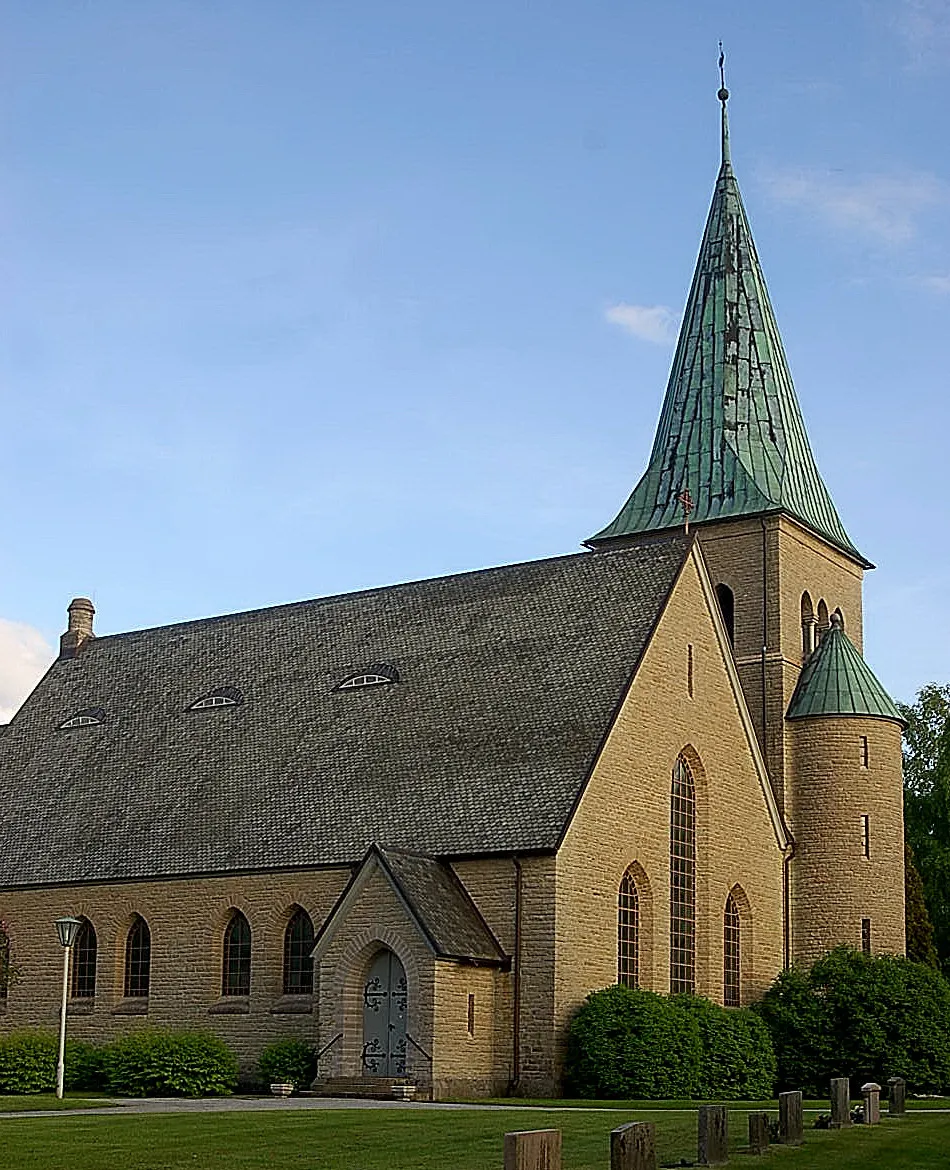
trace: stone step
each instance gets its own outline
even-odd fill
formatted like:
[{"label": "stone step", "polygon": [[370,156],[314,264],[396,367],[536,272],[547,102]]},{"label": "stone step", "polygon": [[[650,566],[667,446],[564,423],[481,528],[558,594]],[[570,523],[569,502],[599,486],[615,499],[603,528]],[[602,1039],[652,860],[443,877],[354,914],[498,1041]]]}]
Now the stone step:
[{"label": "stone step", "polygon": [[308,1095],[328,1097],[347,1097],[369,1099],[390,1099],[393,1095],[393,1087],[398,1084],[406,1084],[405,1078],[361,1077],[325,1077],[314,1080]]}]

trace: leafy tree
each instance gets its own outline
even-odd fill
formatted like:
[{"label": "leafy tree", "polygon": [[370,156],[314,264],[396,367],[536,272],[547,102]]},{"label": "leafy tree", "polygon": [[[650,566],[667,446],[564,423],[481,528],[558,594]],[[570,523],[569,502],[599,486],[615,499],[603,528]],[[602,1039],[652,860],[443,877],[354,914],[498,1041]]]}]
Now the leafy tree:
[{"label": "leafy tree", "polygon": [[[933,941],[939,959],[946,971],[950,965],[950,686],[931,683],[921,689],[913,706],[899,705],[906,724],[903,748],[904,770],[905,838],[912,851],[922,884],[924,899],[933,927]],[[909,934],[914,925],[908,920]]]},{"label": "leafy tree", "polygon": [[906,952],[908,958],[914,961],[938,968],[939,962],[934,943],[934,929],[927,908],[922,880],[914,862],[913,852],[909,845],[905,843],[904,863],[905,867],[905,906]]},{"label": "leafy tree", "polygon": [[780,1085],[824,1097],[831,1076],[849,1076],[853,1084],[871,1080],[882,1084],[891,1076],[903,1076],[913,1090],[937,1092],[950,1088],[950,984],[934,969],[898,956],[883,955],[872,957],[844,947],[828,952],[809,969],[794,967],[780,974],[757,1007],[770,1032],[778,1061]]}]

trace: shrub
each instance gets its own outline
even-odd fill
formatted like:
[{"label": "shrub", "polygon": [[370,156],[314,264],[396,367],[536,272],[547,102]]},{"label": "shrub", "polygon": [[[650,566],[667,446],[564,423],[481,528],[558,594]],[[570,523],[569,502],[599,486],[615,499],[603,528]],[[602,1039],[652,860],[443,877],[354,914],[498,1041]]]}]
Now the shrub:
[{"label": "shrub", "polygon": [[679,1098],[695,1096],[701,1076],[702,1047],[699,1026],[694,1016],[678,1000],[618,985],[590,994],[570,1024],[565,1077],[570,1093],[589,1098]]},{"label": "shrub", "polygon": [[818,960],[810,969],[793,968],[780,974],[757,1009],[771,1034],[778,1061],[779,1083],[824,1097],[832,1076],[849,1076],[854,1084],[874,1079],[883,1085],[889,1076],[902,1076],[915,1091],[940,1091],[950,1088],[950,985],[932,968],[895,956],[868,956],[848,948],[838,948]]},{"label": "shrub", "polygon": [[64,1057],[64,1085],[66,1089],[87,1090],[101,1090],[105,1087],[106,1079],[105,1063],[107,1048],[82,1041],[67,1040]]},{"label": "shrub", "polygon": [[702,997],[681,995],[674,998],[692,1016],[698,1025],[702,1050],[702,1060],[696,1095],[702,1099],[741,1100],[771,1098],[776,1078],[776,1059],[769,1033],[761,1018],[749,1009],[725,1009]]},{"label": "shrub", "polygon": [[53,1035],[40,1032],[23,1031],[12,1033],[0,1040],[0,1093],[17,1094],[34,1094],[52,1091],[56,1085],[57,1040]]},{"label": "shrub", "polygon": [[262,1051],[258,1064],[261,1078],[265,1084],[278,1083],[292,1083],[296,1090],[308,1088],[316,1075],[317,1069],[317,1050],[300,1039],[288,1038],[273,1042]]},{"label": "shrub", "polygon": [[238,1067],[236,1059],[226,1045],[214,1034],[202,1032],[178,1032],[154,1029],[145,1029],[119,1039],[106,1049],[104,1063],[107,1089],[112,1093],[136,1097],[155,1095],[197,1096],[229,1094],[237,1084]]}]

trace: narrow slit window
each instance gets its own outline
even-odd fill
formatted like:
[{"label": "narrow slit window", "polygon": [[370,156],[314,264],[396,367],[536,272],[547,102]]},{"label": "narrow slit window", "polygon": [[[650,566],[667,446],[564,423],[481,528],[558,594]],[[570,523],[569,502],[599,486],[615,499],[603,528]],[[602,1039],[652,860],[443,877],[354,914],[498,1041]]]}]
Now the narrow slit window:
[{"label": "narrow slit window", "polygon": [[10,980],[11,954],[9,936],[3,928],[4,923],[0,922],[0,1003],[7,999]]},{"label": "narrow slit window", "polygon": [[861,922],[861,946],[862,952],[866,955],[870,955],[872,946],[871,927],[871,918],[863,918]]},{"label": "narrow slit window", "polygon": [[863,768],[869,768],[869,742],[867,736],[860,736],[861,752],[861,762]]},{"label": "narrow slit window", "polygon": [[688,694],[691,699],[694,695],[694,656],[693,645],[689,643],[687,658],[687,682]]},{"label": "narrow slit window", "polygon": [[467,1032],[469,1037],[474,1037],[475,1031],[475,995],[469,992],[467,1002]]},{"label": "narrow slit window", "polygon": [[870,854],[869,814],[862,814],[861,819],[862,846],[864,857],[869,858]]}]

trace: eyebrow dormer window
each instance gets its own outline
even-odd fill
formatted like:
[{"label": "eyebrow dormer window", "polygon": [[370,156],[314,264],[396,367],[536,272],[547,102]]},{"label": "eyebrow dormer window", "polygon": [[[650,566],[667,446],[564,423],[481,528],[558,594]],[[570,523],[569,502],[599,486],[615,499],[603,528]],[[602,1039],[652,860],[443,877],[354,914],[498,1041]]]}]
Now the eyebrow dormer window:
[{"label": "eyebrow dormer window", "polygon": [[191,704],[187,709],[191,711],[207,710],[242,705],[244,700],[241,692],[234,688],[225,688],[217,689],[203,696]]},{"label": "eyebrow dormer window", "polygon": [[105,718],[105,712],[99,708],[89,708],[76,713],[59,725],[59,730],[62,730],[101,725]]},{"label": "eyebrow dormer window", "polygon": [[374,664],[347,676],[337,685],[336,690],[353,690],[395,683],[399,681],[398,671],[393,666],[386,664]]}]

